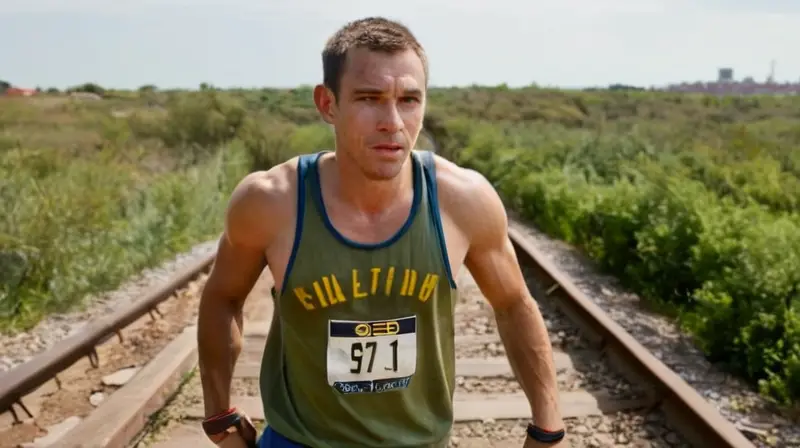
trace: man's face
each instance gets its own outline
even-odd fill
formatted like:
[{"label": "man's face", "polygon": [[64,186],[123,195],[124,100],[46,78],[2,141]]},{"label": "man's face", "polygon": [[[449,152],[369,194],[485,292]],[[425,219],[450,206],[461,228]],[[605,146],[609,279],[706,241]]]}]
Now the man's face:
[{"label": "man's face", "polygon": [[423,122],[425,106],[425,74],[422,61],[412,49],[391,54],[359,48],[349,52],[341,80],[338,101],[330,106],[327,118],[335,128],[338,152],[354,163],[367,178],[375,180],[388,180],[398,175],[411,150],[415,145]]}]

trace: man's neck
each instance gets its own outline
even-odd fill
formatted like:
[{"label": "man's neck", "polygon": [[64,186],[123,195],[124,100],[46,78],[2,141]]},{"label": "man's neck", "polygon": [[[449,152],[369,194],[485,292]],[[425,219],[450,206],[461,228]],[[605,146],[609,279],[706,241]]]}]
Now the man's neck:
[{"label": "man's neck", "polygon": [[412,163],[409,156],[400,173],[392,179],[386,180],[374,180],[366,178],[360,171],[358,167],[346,160],[336,159],[340,155],[335,155],[331,162],[331,180],[329,184],[335,190],[337,199],[367,214],[380,214],[393,208],[392,206],[397,201],[413,194]]}]

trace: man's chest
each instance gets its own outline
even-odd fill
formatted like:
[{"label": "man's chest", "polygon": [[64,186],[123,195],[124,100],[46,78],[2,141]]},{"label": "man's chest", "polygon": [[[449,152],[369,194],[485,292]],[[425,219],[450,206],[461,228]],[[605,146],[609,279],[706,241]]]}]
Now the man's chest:
[{"label": "man's chest", "polygon": [[[275,281],[275,286],[278,291],[282,290],[286,274],[291,262],[293,272],[298,261],[305,263],[311,255],[315,260],[315,271],[311,276],[305,275],[307,282],[315,294],[319,290],[327,293],[326,282],[333,288],[332,293],[337,292],[332,281],[335,279],[344,294],[357,298],[372,296],[381,293],[391,295],[393,291],[403,295],[412,295],[431,282],[432,266],[420,266],[419,260],[411,260],[401,255],[389,258],[378,255],[374,261],[359,260],[358,266],[348,265],[347,257],[331,257],[326,265],[325,258],[325,251],[321,248],[318,254],[303,253],[306,259],[298,260],[295,251],[295,231],[293,227],[284,231],[279,234],[265,252],[269,268]],[[454,276],[458,275],[469,248],[469,242],[455,223],[446,213],[441,212],[442,230],[450,269]],[[432,247],[415,248],[412,254],[421,252]]]}]

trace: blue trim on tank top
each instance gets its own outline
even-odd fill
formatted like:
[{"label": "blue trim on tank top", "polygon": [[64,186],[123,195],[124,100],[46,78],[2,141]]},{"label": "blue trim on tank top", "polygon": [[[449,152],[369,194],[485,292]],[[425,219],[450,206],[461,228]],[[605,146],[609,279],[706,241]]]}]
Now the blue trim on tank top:
[{"label": "blue trim on tank top", "polygon": [[392,236],[388,239],[378,243],[361,243],[351,240],[340,233],[333,225],[327,213],[322,196],[319,172],[319,159],[323,154],[332,151],[323,151],[319,153],[314,161],[314,170],[313,175],[315,179],[315,185],[313,195],[320,215],[325,226],[337,240],[343,244],[357,249],[366,250],[374,250],[387,247],[398,241],[410,228],[416,217],[421,199],[421,177],[418,172],[419,161],[412,154],[413,180],[414,195],[411,208],[407,219],[402,227]]},{"label": "blue trim on tank top", "polygon": [[440,212],[438,198],[438,192],[435,165],[435,161],[433,153],[425,150],[422,154],[422,160],[423,168],[427,181],[430,215],[437,234],[438,243],[450,285],[453,290],[457,289],[456,281],[452,273]]},{"label": "blue trim on tank top", "polygon": [[281,285],[280,295],[275,295],[276,298],[283,294],[287,280],[294,266],[301,240],[304,221],[306,187],[305,182],[305,177],[309,167],[311,160],[316,155],[312,154],[310,155],[303,155],[299,157],[297,168],[297,197],[296,202],[297,206],[296,217],[295,233],[291,251]]}]

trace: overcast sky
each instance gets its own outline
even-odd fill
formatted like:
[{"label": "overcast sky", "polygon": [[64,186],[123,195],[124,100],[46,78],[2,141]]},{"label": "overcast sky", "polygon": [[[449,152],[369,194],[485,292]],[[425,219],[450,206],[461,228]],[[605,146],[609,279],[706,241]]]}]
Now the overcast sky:
[{"label": "overcast sky", "polygon": [[733,67],[736,79],[749,75],[763,81],[775,59],[777,80],[800,81],[800,0],[409,0],[403,1],[361,0],[0,0],[0,78],[22,87],[63,87],[90,81],[109,87],[134,88],[147,83],[165,87],[195,87],[204,81],[222,87],[286,87],[321,82],[320,52],[328,36],[347,21],[370,15],[382,15],[405,22],[419,38],[429,53],[432,85],[506,84],[516,86],[532,84],[568,87],[602,86],[617,82],[645,86],[716,78],[718,67]]}]

